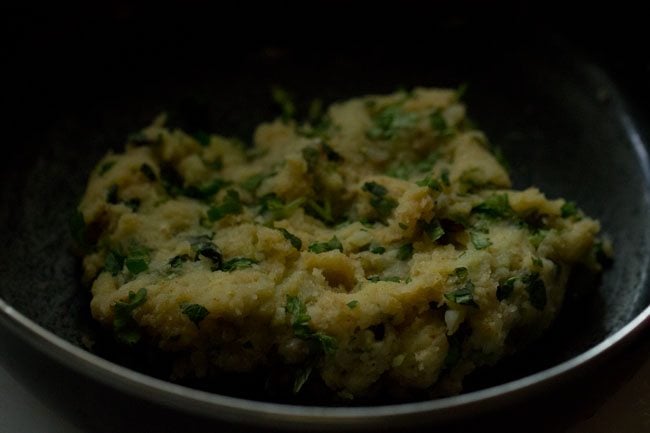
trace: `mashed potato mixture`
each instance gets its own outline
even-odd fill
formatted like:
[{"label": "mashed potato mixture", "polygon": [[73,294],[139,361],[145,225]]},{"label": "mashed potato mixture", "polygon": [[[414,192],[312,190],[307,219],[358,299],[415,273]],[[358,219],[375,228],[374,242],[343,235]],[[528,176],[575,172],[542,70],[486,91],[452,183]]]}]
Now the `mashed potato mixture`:
[{"label": "mashed potato mixture", "polygon": [[352,398],[387,389],[429,389],[437,395],[460,392],[463,377],[479,366],[492,364],[547,328],[560,309],[570,269],[579,262],[598,272],[595,256],[604,246],[598,239],[599,223],[585,216],[573,202],[547,198],[538,189],[512,190],[508,172],[491,151],[484,135],[465,120],[465,108],[455,90],[421,89],[384,96],[368,96],[332,105],[322,116],[315,112],[306,124],[285,117],[257,127],[252,148],[225,137],[166,128],[163,117],[130,138],[123,154],[107,153],[92,174],[79,210],[93,245],[83,260],[84,278],[92,287],[91,314],[126,344],[149,344],[177,355],[175,377],[205,377],[216,371],[260,371],[281,364],[290,371],[293,391],[298,393],[307,381],[319,380],[340,396]]}]

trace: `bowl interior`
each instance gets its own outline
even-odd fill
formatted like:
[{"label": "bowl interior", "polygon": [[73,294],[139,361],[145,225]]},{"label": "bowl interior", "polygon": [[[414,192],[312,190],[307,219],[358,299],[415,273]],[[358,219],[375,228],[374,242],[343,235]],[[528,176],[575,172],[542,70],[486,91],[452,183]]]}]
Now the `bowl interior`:
[{"label": "bowl interior", "polygon": [[[150,364],[145,353],[129,354],[119,349],[88,316],[89,291],[79,284],[79,262],[72,253],[68,222],[95,162],[109,149],[121,150],[126,136],[144,126],[163,110],[170,114],[170,123],[191,130],[206,130],[250,140],[253,126],[278,114],[269,96],[270,85],[282,85],[296,95],[299,109],[305,110],[310,99],[318,97],[328,102],[364,94],[390,92],[399,87],[470,85],[466,98],[470,116],[509,160],[516,189],[536,185],[550,197],[563,197],[576,201],[586,213],[599,219],[615,247],[615,261],[600,279],[573,278],[564,308],[555,325],[539,343],[506,360],[492,371],[479,371],[467,380],[467,390],[481,389],[531,374],[566,360],[596,345],[639,314],[650,302],[647,277],[650,259],[650,200],[647,159],[640,138],[643,134],[627,109],[624,99],[600,69],[577,56],[559,41],[550,47],[535,45],[533,50],[522,50],[519,40],[498,45],[475,43],[471,52],[458,50],[468,42],[462,39],[435,56],[422,56],[408,49],[387,55],[385,47],[371,49],[315,47],[309,50],[290,45],[251,46],[243,50],[221,50],[216,58],[201,58],[187,66],[161,64],[159,53],[144,54],[121,62],[126,71],[92,72],[75,84],[68,80],[69,91],[44,96],[45,100],[68,95],[68,102],[50,102],[57,110],[48,113],[47,121],[34,125],[16,138],[14,153],[5,161],[2,176],[2,240],[5,247],[0,253],[0,296],[37,323],[76,345],[87,348],[113,361],[158,377],[165,373]],[[264,400],[264,394],[238,391],[227,386],[216,391]]]}]

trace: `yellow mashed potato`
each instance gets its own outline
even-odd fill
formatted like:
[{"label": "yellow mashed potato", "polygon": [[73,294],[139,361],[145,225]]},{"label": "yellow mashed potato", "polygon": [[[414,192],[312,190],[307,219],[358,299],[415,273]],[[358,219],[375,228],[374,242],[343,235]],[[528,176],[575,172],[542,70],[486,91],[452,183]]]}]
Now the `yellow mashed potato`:
[{"label": "yellow mashed potato", "polygon": [[384,384],[399,388],[433,389],[438,395],[460,392],[463,377],[480,365],[492,364],[547,328],[560,309],[570,268],[579,262],[599,271],[594,252],[598,246],[599,223],[585,216],[575,205],[562,199],[548,200],[538,189],[512,190],[508,173],[491,152],[484,135],[465,121],[465,108],[455,91],[418,88],[411,92],[358,98],[332,105],[324,115],[300,125],[289,118],[259,125],[254,134],[254,146],[248,149],[235,140],[215,135],[192,135],[165,127],[163,118],[129,139],[124,153],[106,155],[93,172],[79,209],[94,246],[83,260],[85,282],[92,283],[91,313],[123,342],[154,345],[179,356],[174,375],[204,377],[212,371],[253,371],[281,363],[293,369],[293,390],[297,393],[306,381],[318,376],[331,390],[349,398],[366,395]]}]

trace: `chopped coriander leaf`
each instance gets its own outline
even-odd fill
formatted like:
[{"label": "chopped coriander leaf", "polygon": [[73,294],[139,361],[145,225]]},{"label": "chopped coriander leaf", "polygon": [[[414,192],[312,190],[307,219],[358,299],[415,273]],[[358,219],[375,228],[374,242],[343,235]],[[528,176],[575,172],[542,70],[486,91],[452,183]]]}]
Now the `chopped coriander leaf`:
[{"label": "chopped coriander leaf", "polygon": [[436,179],[429,177],[428,177],[416,182],[417,186],[424,186],[428,187],[433,190],[437,191],[441,191],[442,189],[442,185],[440,181]]},{"label": "chopped coriander leaf", "polygon": [[307,164],[308,170],[311,171],[315,169],[317,165],[320,158],[320,151],[313,147],[309,146],[302,149],[302,155]]},{"label": "chopped coriander leaf", "polygon": [[337,347],[337,343],[335,339],[319,332],[315,332],[310,328],[308,323],[311,319],[308,313],[305,305],[297,296],[287,295],[285,307],[285,311],[290,317],[292,328],[296,337],[305,340],[309,340],[318,342],[320,347],[324,353],[329,354],[333,353]]},{"label": "chopped coriander leaf", "polygon": [[200,256],[204,256],[213,262],[212,270],[215,271],[220,269],[223,262],[223,258],[221,253],[217,246],[213,243],[211,237],[204,235],[189,238],[189,240],[191,247],[196,253],[196,260],[198,260]]},{"label": "chopped coriander leaf", "polygon": [[379,112],[373,119],[373,126],[366,131],[366,136],[372,140],[387,140],[392,139],[401,133],[402,131],[414,128],[418,121],[418,114],[406,112],[398,105],[390,105]]},{"label": "chopped coriander leaf", "polygon": [[548,230],[545,230],[541,229],[539,230],[535,230],[528,238],[530,243],[536,248],[538,248],[542,241],[544,240],[548,233]]},{"label": "chopped coriander leaf", "polygon": [[404,230],[408,229],[408,225],[404,223],[400,222],[399,221],[398,226],[403,230]]},{"label": "chopped coriander leaf", "polygon": [[109,186],[109,187],[106,194],[106,199],[107,203],[112,204],[117,204],[118,202],[118,187],[115,183]]},{"label": "chopped coriander leaf", "polygon": [[106,161],[99,166],[98,172],[99,176],[102,176],[108,172],[116,163],[116,161]]},{"label": "chopped coriander leaf", "polygon": [[457,304],[462,305],[470,306],[478,308],[478,304],[474,300],[473,294],[474,292],[474,285],[471,281],[467,281],[464,286],[451,292],[445,293],[445,298]]},{"label": "chopped coriander leaf", "polygon": [[211,138],[210,134],[204,131],[197,131],[197,132],[193,134],[193,136],[197,141],[200,145],[205,147],[209,145],[210,143]]},{"label": "chopped coriander leaf", "polygon": [[388,192],[385,187],[375,182],[367,182],[363,184],[362,190],[371,194],[370,204],[377,212],[382,219],[383,219],[389,216],[394,208],[398,205],[397,201],[392,198],[385,196]]},{"label": "chopped coriander leaf", "polygon": [[143,247],[133,247],[130,251],[124,262],[127,268],[132,274],[136,275],[147,270],[150,261],[149,250]]},{"label": "chopped coriander leaf", "polygon": [[232,214],[238,214],[242,212],[243,208],[241,203],[239,194],[237,191],[230,189],[220,205],[210,207],[207,213],[209,220],[213,222],[221,219],[227,215]]},{"label": "chopped coriander leaf", "polygon": [[399,247],[397,251],[396,257],[400,260],[405,261],[411,259],[412,256],[414,251],[413,245],[410,242]]},{"label": "chopped coriander leaf", "polygon": [[356,308],[359,304],[359,301],[357,300],[353,300],[345,304],[349,307],[348,308],[352,309]]},{"label": "chopped coriander leaf", "polygon": [[275,171],[270,173],[262,173],[251,176],[245,180],[240,184],[242,188],[252,193],[256,191],[264,180],[275,175]]},{"label": "chopped coriander leaf", "polygon": [[484,215],[490,218],[499,219],[505,219],[514,217],[516,215],[509,203],[509,198],[507,192],[502,194],[494,194],[489,197],[482,203],[474,207],[471,212],[473,212]]},{"label": "chopped coriander leaf", "polygon": [[208,199],[219,192],[223,187],[230,185],[231,182],[218,178],[212,180],[199,186],[192,185],[185,188],[181,192],[182,194],[192,198],[201,199],[203,200]]},{"label": "chopped coriander leaf", "polygon": [[543,263],[542,260],[538,257],[533,257],[532,260],[533,265],[537,267],[543,267]]},{"label": "chopped coriander leaf", "polygon": [[454,134],[455,130],[449,126],[446,120],[440,110],[436,110],[430,114],[429,119],[432,130],[439,136],[444,137],[449,136]]},{"label": "chopped coriander leaf", "polygon": [[287,230],[283,228],[279,228],[278,230],[283,234],[284,238],[288,240],[294,248],[296,248],[299,252],[302,246],[302,242],[301,239],[291,233]]},{"label": "chopped coriander leaf", "polygon": [[138,211],[141,204],[141,200],[138,198],[132,198],[123,202],[128,207],[134,212]]},{"label": "chopped coriander leaf", "polygon": [[223,263],[221,270],[228,272],[231,272],[235,270],[247,268],[251,267],[253,264],[257,264],[259,262],[256,260],[244,257],[237,257],[224,262]]},{"label": "chopped coriander leaf", "polygon": [[287,218],[305,202],[305,199],[301,197],[287,204],[286,204],[274,193],[270,193],[260,198],[260,214],[271,213],[274,220],[284,219]]},{"label": "chopped coriander leaf", "polygon": [[113,250],[110,250],[107,255],[104,264],[104,270],[105,270],[115,276],[123,269],[125,257]]},{"label": "chopped coriander leaf", "polygon": [[477,250],[481,250],[486,248],[492,245],[492,243],[488,237],[484,234],[478,231],[472,230],[474,231],[470,231],[470,238],[473,245]]},{"label": "chopped coriander leaf", "polygon": [[296,112],[296,108],[292,98],[288,92],[284,89],[278,86],[273,86],[271,89],[271,95],[274,102],[280,107],[282,115],[282,120],[286,123],[290,120],[294,118]]},{"label": "chopped coriander leaf", "polygon": [[370,247],[370,252],[374,254],[380,254],[378,255],[384,254],[386,250],[384,247],[380,246]]},{"label": "chopped coriander leaf", "polygon": [[442,183],[446,186],[450,186],[449,170],[447,169],[443,169],[441,173],[441,179]]},{"label": "chopped coriander leaf", "polygon": [[118,301],[113,308],[114,312],[113,327],[117,339],[122,342],[131,345],[137,343],[141,337],[137,324],[132,316],[134,310],[144,304],[146,300],[147,292],[146,288],[140,288],[136,294],[130,290],[126,301]]},{"label": "chopped coriander leaf", "polygon": [[367,182],[362,186],[362,190],[368,192],[373,195],[379,197],[385,196],[388,192],[387,189],[383,186],[375,182]]},{"label": "chopped coriander leaf", "polygon": [[421,226],[430,239],[434,242],[441,238],[445,233],[445,231],[438,220],[434,218],[429,222],[420,221]]},{"label": "chopped coriander leaf", "polygon": [[343,247],[341,243],[335,235],[329,241],[325,242],[319,242],[313,243],[308,247],[308,251],[316,253],[321,253],[329,251],[336,250],[343,251]]},{"label": "chopped coriander leaf", "polygon": [[204,306],[197,304],[190,304],[184,303],[180,305],[181,311],[182,309],[182,314],[186,315],[194,324],[198,326],[198,324],[210,313]]},{"label": "chopped coriander leaf", "polygon": [[177,268],[182,266],[183,263],[189,260],[189,256],[185,254],[183,255],[179,255],[175,256],[169,260],[168,264],[173,268]]},{"label": "chopped coriander leaf", "polygon": [[401,278],[397,276],[383,276],[375,275],[367,278],[368,281],[375,282],[383,281],[390,282],[397,282],[397,283],[401,282]]},{"label": "chopped coriander leaf", "polygon": [[454,274],[459,281],[465,281],[469,275],[468,270],[466,267],[459,267],[454,269]]},{"label": "chopped coriander leaf", "polygon": [[307,365],[297,369],[294,377],[293,390],[293,394],[298,394],[304,385],[308,380],[311,374],[313,369],[313,365]]},{"label": "chopped coriander leaf", "polygon": [[147,178],[151,181],[156,181],[157,177],[153,169],[149,164],[143,163],[140,167],[140,172]]},{"label": "chopped coriander leaf", "polygon": [[309,215],[314,216],[322,221],[327,224],[334,224],[334,218],[332,214],[331,204],[329,199],[325,198],[322,202],[318,202],[312,199],[307,200],[305,209]]},{"label": "chopped coriander leaf", "polygon": [[576,204],[576,203],[569,201],[563,204],[561,208],[561,214],[562,218],[567,218],[578,215],[578,208]]},{"label": "chopped coriander leaf", "polygon": [[343,160],[343,157],[338,153],[330,146],[326,143],[322,142],[321,146],[328,160],[334,162],[339,162]]},{"label": "chopped coriander leaf", "polygon": [[539,310],[543,310],[546,306],[547,300],[546,288],[544,283],[537,272],[534,272],[522,278],[522,282],[526,285],[526,290],[529,296],[529,301],[533,307]]},{"label": "chopped coriander leaf", "polygon": [[517,280],[517,277],[511,277],[506,280],[499,283],[497,287],[496,294],[497,300],[502,301],[508,298],[512,294],[514,290],[514,286]]}]

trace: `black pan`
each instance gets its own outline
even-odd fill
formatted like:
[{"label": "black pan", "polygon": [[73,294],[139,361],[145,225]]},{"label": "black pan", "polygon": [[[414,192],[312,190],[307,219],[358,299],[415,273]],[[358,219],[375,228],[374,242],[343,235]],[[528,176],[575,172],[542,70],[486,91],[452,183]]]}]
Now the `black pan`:
[{"label": "black pan", "polygon": [[[441,427],[469,431],[478,425],[516,425],[525,421],[529,432],[549,427],[541,418],[532,427],[526,421],[583,396],[595,374],[619,349],[643,333],[650,322],[650,266],[650,168],[647,152],[646,112],[638,111],[629,80],[644,73],[621,74],[619,58],[593,51],[581,35],[562,26],[551,32],[537,9],[511,10],[511,5],[489,6],[465,3],[460,7],[411,4],[413,8],[384,12],[382,22],[363,21],[365,11],[351,11],[342,3],[316,4],[322,19],[300,23],[266,7],[254,19],[227,26],[226,12],[199,2],[183,9],[152,10],[118,3],[88,13],[68,10],[52,19],[48,10],[16,13],[17,25],[14,84],[7,97],[13,108],[7,157],[3,160],[0,271],[0,361],[45,401],[92,431],[175,431],[191,423],[192,428],[267,429],[322,430]],[[399,87],[456,85],[470,83],[466,98],[470,116],[507,157],[516,188],[536,185],[549,196],[574,199],[586,213],[599,218],[615,246],[615,260],[600,279],[573,277],[565,306],[553,328],[537,344],[508,359],[493,370],[477,372],[466,381],[468,392],[457,397],[402,403],[381,400],[352,407],[330,407],[318,400],[279,401],[232,380],[203,391],[167,382],[148,352],[124,352],[89,318],[89,293],[79,282],[80,267],[67,226],[92,167],[109,148],[120,150],[127,135],[147,124],[159,111],[169,112],[172,123],[189,130],[209,130],[249,140],[253,126],[276,115],[268,88],[277,83],[297,94],[299,108],[316,96],[328,102],[362,94],[390,92]],[[245,37],[252,27],[264,37]],[[563,390],[561,398],[548,398],[557,389]]]}]

